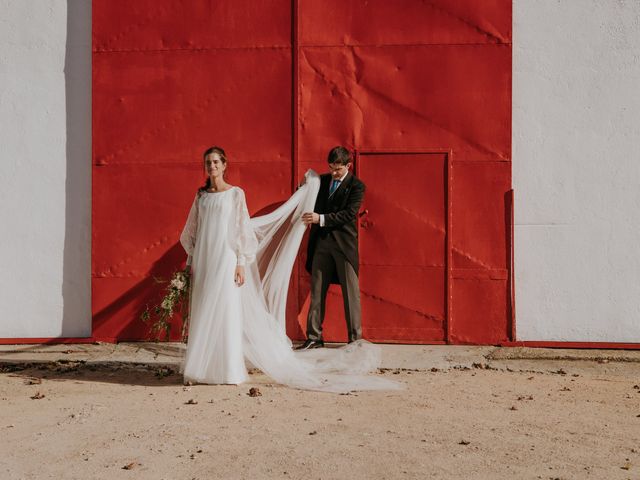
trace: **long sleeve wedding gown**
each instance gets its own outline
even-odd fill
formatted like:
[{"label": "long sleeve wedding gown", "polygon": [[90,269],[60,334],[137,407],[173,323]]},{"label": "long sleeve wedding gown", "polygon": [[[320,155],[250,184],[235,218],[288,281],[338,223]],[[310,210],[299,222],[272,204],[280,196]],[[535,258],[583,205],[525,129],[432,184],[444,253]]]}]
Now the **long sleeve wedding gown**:
[{"label": "long sleeve wedding gown", "polygon": [[[380,347],[362,340],[340,348],[326,348],[295,352],[285,330],[285,309],[290,276],[305,229],[301,217],[304,212],[313,210],[319,186],[319,176],[309,169],[304,184],[281,206],[270,214],[249,218],[244,192],[238,186],[222,192],[197,192],[179,241],[190,257],[192,272],[192,286],[187,350],[180,369],[186,381],[212,384],[241,383],[247,380],[246,360],[277,382],[297,388],[336,392],[359,390],[398,389],[401,384],[366,373],[373,372],[380,366]],[[245,265],[245,284],[239,287],[234,282],[235,265]]]}]

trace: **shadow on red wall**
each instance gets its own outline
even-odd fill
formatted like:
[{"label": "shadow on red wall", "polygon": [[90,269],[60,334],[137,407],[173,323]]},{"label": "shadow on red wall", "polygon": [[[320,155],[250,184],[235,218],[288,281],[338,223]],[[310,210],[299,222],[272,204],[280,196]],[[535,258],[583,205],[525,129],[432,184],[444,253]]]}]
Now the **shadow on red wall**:
[{"label": "shadow on red wall", "polygon": [[[153,263],[147,276],[107,305],[99,310],[93,313],[93,337],[99,340],[110,341],[121,341],[147,339],[151,339],[150,326],[141,320],[141,315],[147,306],[157,304],[163,293],[164,284],[158,284],[155,279],[168,280],[176,270],[184,268],[185,260],[185,252],[180,244],[176,243],[157,260]],[[170,340],[180,341],[180,319],[176,317],[172,322]]]}]

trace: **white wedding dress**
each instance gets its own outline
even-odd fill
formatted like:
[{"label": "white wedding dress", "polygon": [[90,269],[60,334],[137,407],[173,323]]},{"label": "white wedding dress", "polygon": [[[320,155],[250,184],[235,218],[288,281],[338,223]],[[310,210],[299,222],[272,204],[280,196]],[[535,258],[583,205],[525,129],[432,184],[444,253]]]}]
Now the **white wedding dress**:
[{"label": "white wedding dress", "polygon": [[[381,359],[380,347],[363,340],[356,341],[344,347],[294,351],[285,330],[285,308],[290,276],[306,228],[301,220],[302,212],[313,210],[320,183],[318,175],[310,169],[305,175],[305,183],[280,207],[266,215],[250,218],[242,189],[236,187],[220,192],[200,192],[196,195],[180,238],[181,243],[190,257],[192,272],[192,286],[187,350],[179,371],[186,381],[213,384],[238,384],[247,380],[246,360],[277,382],[296,388],[335,392],[361,390],[398,389],[402,385],[381,377],[366,374],[378,370]],[[236,265],[245,265],[245,284],[239,287],[233,282]]]}]

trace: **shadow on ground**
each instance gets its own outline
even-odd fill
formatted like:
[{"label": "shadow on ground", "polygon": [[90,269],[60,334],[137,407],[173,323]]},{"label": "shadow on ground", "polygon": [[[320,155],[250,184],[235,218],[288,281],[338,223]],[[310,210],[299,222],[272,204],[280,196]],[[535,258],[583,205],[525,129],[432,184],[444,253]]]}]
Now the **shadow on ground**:
[{"label": "shadow on ground", "polygon": [[182,376],[173,367],[138,365],[120,365],[116,366],[87,364],[83,362],[69,361],[71,362],[59,362],[37,365],[33,364],[5,365],[0,366],[0,372],[16,377],[23,377],[26,384],[37,383],[45,379],[49,381],[60,381],[95,382],[137,386],[183,386]]}]

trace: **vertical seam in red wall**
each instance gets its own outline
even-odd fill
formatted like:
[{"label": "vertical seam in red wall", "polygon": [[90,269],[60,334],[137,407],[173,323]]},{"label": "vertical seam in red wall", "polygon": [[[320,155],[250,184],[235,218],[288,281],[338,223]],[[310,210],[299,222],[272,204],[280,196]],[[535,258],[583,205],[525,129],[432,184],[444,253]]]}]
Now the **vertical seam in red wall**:
[{"label": "vertical seam in red wall", "polygon": [[299,92],[298,77],[298,0],[292,0],[291,7],[291,45],[292,67],[292,122],[291,126],[292,130],[291,160],[292,164],[292,178],[291,183],[292,193],[294,192],[298,181],[298,157],[297,153],[298,145],[298,116],[299,112],[298,105]]},{"label": "vertical seam in red wall", "polygon": [[445,333],[445,340],[448,345],[451,340],[452,308],[453,301],[452,298],[452,241],[451,237],[452,219],[451,196],[453,178],[452,167],[452,149],[446,154],[446,180],[447,184],[446,189],[446,266],[446,315],[445,320],[446,324]]},{"label": "vertical seam in red wall", "polygon": [[[298,72],[298,0],[292,0],[291,5],[291,56],[292,74],[291,122],[292,133],[291,146],[291,191],[294,192],[299,181],[298,156],[298,117],[299,113],[298,102],[299,95]],[[296,312],[300,312],[300,286],[301,264],[298,254],[297,267],[297,274],[291,276],[294,284],[293,290]],[[287,323],[285,320],[285,328]]]},{"label": "vertical seam in red wall", "polygon": [[90,302],[90,334],[93,341],[94,334],[94,312],[93,308],[94,294],[94,251],[93,247],[94,243],[94,236],[93,231],[95,223],[94,196],[96,182],[95,175],[95,158],[94,145],[95,131],[94,127],[95,123],[94,119],[95,117],[94,98],[93,93],[95,90],[94,82],[95,76],[94,67],[95,36],[93,35],[95,22],[95,9],[92,0],[91,11],[91,90],[90,98],[91,106],[91,164],[90,209]]}]

